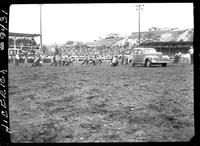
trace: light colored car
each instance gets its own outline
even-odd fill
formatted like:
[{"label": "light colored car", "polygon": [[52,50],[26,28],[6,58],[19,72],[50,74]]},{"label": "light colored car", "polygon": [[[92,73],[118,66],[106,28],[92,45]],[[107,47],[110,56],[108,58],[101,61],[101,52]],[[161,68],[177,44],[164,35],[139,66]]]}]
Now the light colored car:
[{"label": "light colored car", "polygon": [[134,66],[136,64],[141,64],[147,66],[145,67],[149,67],[153,65],[163,65],[161,66],[166,67],[168,62],[166,59],[162,58],[162,54],[161,52],[157,52],[154,48],[134,48],[132,54],[131,52],[132,59],[133,57],[132,66]]}]

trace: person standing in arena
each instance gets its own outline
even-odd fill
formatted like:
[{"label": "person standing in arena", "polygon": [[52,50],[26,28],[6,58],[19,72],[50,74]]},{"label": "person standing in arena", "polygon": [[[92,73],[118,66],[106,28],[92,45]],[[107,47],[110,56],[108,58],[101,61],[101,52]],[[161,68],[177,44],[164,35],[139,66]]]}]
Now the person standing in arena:
[{"label": "person standing in arena", "polygon": [[89,57],[87,55],[81,65],[85,65],[84,64],[88,65],[89,61]]},{"label": "person standing in arena", "polygon": [[116,55],[114,55],[111,60],[111,66],[114,67],[118,65],[119,63],[119,61]]},{"label": "person standing in arena", "polygon": [[59,62],[59,56],[57,54],[55,57],[55,66],[57,66]]},{"label": "person standing in arena", "polygon": [[55,64],[56,67],[56,55],[53,56],[53,62],[49,65],[51,66]]},{"label": "person standing in arena", "polygon": [[24,57],[24,64],[28,64],[28,58],[26,54]]},{"label": "person standing in arena", "polygon": [[38,59],[36,55],[34,55],[34,60],[32,64],[32,67],[34,67],[37,60]]},{"label": "person standing in arena", "polygon": [[39,66],[37,67],[42,67],[42,58],[40,54],[38,57],[37,63],[36,61],[36,66],[34,67]]},{"label": "person standing in arena", "polygon": [[62,65],[62,56],[60,54],[58,57],[58,61],[61,68]]},{"label": "person standing in arena", "polygon": [[121,65],[124,65],[125,58],[124,55],[124,51],[122,51],[121,56]]},{"label": "person standing in arena", "polygon": [[174,63],[173,61],[174,64],[179,62],[179,59],[180,55],[179,57],[180,53],[176,52],[178,53],[175,53],[174,58]]},{"label": "person standing in arena", "polygon": [[33,62],[32,67],[36,67],[38,65],[39,55],[35,55],[34,57],[34,61]]},{"label": "person standing in arena", "polygon": [[66,62],[66,59],[63,55],[61,58],[61,62],[62,66],[64,66]]},{"label": "person standing in arena", "polygon": [[15,64],[18,68],[19,63],[19,59],[20,59],[18,52],[15,57]]},{"label": "person standing in arena", "polygon": [[193,47],[190,47],[190,50],[187,52],[190,54],[191,64],[193,64]]}]

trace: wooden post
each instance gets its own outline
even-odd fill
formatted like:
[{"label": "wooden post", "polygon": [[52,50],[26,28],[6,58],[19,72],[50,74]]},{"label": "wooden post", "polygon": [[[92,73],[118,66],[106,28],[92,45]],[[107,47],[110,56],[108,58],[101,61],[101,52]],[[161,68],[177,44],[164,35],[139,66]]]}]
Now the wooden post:
[{"label": "wooden post", "polygon": [[16,48],[16,37],[14,37],[14,48]]}]

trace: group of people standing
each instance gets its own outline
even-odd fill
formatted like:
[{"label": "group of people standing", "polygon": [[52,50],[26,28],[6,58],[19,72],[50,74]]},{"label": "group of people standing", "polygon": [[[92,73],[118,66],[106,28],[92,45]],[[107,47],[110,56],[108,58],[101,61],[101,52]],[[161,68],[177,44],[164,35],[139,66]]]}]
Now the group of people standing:
[{"label": "group of people standing", "polygon": [[[28,56],[26,55],[20,57],[20,54],[18,53],[13,57],[11,58],[10,56],[9,59],[12,63],[13,61],[16,67],[17,66],[18,68],[20,61],[21,58],[25,64],[28,64]],[[42,59],[41,55],[37,54],[38,55],[35,55],[33,60],[32,67],[37,67],[37,66],[41,67],[43,62],[42,63]]]},{"label": "group of people standing", "polygon": [[28,63],[28,59],[27,56],[20,57],[19,53],[18,55],[17,53],[16,55],[12,57],[10,55],[9,58],[9,62],[13,62],[15,65],[16,66],[18,67],[20,62],[20,59],[23,59],[25,61],[23,62],[27,64]]},{"label": "group of people standing", "polygon": [[[56,65],[63,66],[69,66],[70,64],[74,65],[73,64],[74,59],[71,57],[70,56],[66,57],[63,56],[55,53],[51,62],[50,66],[58,66]],[[118,55],[114,54],[111,59],[110,64],[113,67],[117,66],[121,61],[121,65],[126,65],[130,62],[129,61],[124,55],[125,54]],[[102,63],[102,59],[96,55],[92,58],[86,56],[81,65],[95,65],[100,64]],[[32,64],[32,67],[41,67],[43,63],[43,59],[41,53],[40,55],[39,53],[34,55],[34,60]],[[12,57],[12,59],[17,67],[19,66],[20,58],[20,54],[18,52],[13,59]],[[182,53],[178,52],[177,52],[174,57],[174,64],[179,62],[179,61],[181,57]],[[193,47],[190,47],[189,51],[188,52],[190,55],[190,61],[192,65],[193,63]],[[28,57],[26,56],[22,56],[24,57],[21,57],[24,61],[24,63],[28,64]]]},{"label": "group of people standing", "polygon": [[103,60],[99,57],[96,56],[98,55],[94,55],[94,56],[95,57],[91,58],[88,56],[87,55],[81,65],[97,65],[97,64],[101,65],[102,61]]},{"label": "group of people standing", "polygon": [[71,56],[65,57],[60,56],[62,55],[54,55],[52,60],[52,64],[51,62],[50,66],[54,66],[52,65],[57,66],[59,63],[59,66],[70,66],[68,65],[73,64],[73,60],[74,62],[73,58],[69,57]]},{"label": "group of people standing", "polygon": [[121,55],[113,55],[111,59],[111,66],[115,67],[116,66],[120,63],[122,65],[128,65],[126,64],[131,63],[131,59],[123,54],[119,54]]},{"label": "group of people standing", "polygon": [[179,62],[181,58],[182,59],[186,59],[183,57],[183,55],[188,57],[186,58],[191,62],[189,63],[193,64],[193,47],[190,47],[190,48],[187,53],[189,54],[184,54],[180,52],[175,53],[174,58],[174,63],[173,61],[174,64]]},{"label": "group of people standing", "polygon": [[33,64],[32,62],[32,67],[38,67],[36,66],[41,67],[42,67],[43,62],[42,59],[41,54],[40,56],[39,54],[35,56],[34,59]]},{"label": "group of people standing", "polygon": [[109,64],[113,67],[117,66],[119,64],[119,60],[117,55],[113,55],[115,56],[112,56],[111,60],[111,64]]}]

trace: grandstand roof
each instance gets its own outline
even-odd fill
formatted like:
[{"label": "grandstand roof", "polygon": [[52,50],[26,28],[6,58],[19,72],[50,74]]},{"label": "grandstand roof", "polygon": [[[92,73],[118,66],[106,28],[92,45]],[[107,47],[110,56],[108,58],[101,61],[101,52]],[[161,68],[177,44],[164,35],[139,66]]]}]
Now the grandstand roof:
[{"label": "grandstand roof", "polygon": [[41,35],[39,34],[35,34],[21,33],[17,33],[9,32],[9,36],[20,37],[36,37]]}]

